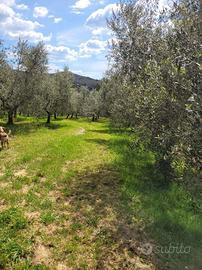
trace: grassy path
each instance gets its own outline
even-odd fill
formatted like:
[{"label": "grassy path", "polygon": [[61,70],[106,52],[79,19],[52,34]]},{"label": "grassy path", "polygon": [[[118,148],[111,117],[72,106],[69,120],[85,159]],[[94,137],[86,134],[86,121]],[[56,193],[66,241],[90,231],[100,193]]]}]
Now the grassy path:
[{"label": "grassy path", "polygon": [[[200,255],[201,242],[197,238],[201,236],[199,229],[201,220],[198,214],[188,207],[183,196],[189,196],[183,191],[174,186],[159,192],[159,187],[148,181],[148,176],[152,177],[151,171],[154,158],[152,154],[139,149],[134,156],[130,156],[128,149],[129,136],[109,129],[107,122],[93,123],[82,120],[77,121],[63,120],[56,121],[48,128],[39,122],[32,123],[28,121],[19,122],[13,131],[13,136],[10,149],[0,152],[0,244],[0,269],[56,269],[60,270],[71,269],[149,269],[196,269],[201,264]],[[181,239],[189,242],[194,251],[189,260],[178,256],[168,259],[165,254],[156,256],[142,252],[141,247],[144,243],[161,244],[177,236]],[[183,229],[187,231],[187,237],[179,234]],[[169,205],[171,201],[175,204],[175,210]],[[175,196],[179,196],[178,201],[173,202]],[[154,219],[158,221],[158,225],[153,223]],[[173,235],[167,235],[168,230]],[[167,260],[168,266],[164,265]]]}]

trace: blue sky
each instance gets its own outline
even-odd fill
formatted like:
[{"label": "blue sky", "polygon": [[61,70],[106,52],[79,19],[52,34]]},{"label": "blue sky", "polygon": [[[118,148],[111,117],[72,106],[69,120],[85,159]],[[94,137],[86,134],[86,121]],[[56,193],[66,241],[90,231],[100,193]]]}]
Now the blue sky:
[{"label": "blue sky", "polygon": [[107,69],[107,44],[111,37],[110,31],[106,28],[106,17],[109,17],[112,11],[117,9],[116,1],[106,0],[38,0],[34,1],[22,0],[0,0],[0,39],[4,40],[6,44],[15,44],[19,37],[35,43],[41,40],[45,42],[49,55],[49,71],[53,72],[58,69],[62,69],[65,65],[69,66],[70,70],[78,74],[89,76],[95,78],[101,78]]}]

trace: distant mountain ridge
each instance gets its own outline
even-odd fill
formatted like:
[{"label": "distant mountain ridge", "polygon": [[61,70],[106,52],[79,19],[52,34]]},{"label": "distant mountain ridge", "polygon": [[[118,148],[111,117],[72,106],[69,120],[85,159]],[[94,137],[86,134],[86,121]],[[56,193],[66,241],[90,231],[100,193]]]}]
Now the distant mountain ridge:
[{"label": "distant mountain ridge", "polygon": [[[99,85],[100,84],[100,80],[97,80],[89,77],[76,74],[70,71],[71,75],[72,73],[73,79],[75,86],[79,88],[79,87],[83,86],[89,89],[90,90],[96,89]],[[52,73],[49,75],[53,76],[57,73]]]},{"label": "distant mountain ridge", "polygon": [[100,81],[92,78],[80,75],[73,73],[72,74],[74,78],[74,81],[75,85],[79,87],[82,86],[86,87],[91,90],[96,88],[99,85]]}]

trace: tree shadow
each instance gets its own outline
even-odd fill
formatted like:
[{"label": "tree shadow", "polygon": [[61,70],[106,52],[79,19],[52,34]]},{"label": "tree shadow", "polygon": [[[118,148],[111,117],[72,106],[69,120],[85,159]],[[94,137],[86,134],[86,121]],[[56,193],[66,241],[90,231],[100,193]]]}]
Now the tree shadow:
[{"label": "tree shadow", "polygon": [[95,133],[107,134],[118,133],[116,134],[124,132],[115,128],[109,128],[111,129],[107,128],[105,129],[99,129],[101,130],[97,129],[98,130],[94,129],[89,131]]},{"label": "tree shadow", "polygon": [[58,123],[55,121],[49,124],[42,122],[31,122],[19,121],[21,122],[17,122],[13,125],[0,124],[8,131],[11,130],[11,135],[25,135],[30,133],[34,133],[43,128],[49,129],[52,130],[56,130],[64,127],[68,127],[68,125],[66,124]]},{"label": "tree shadow", "polygon": [[87,141],[85,142],[92,143],[99,144],[107,146],[109,146],[109,141],[105,139],[93,139],[89,138],[91,139],[88,138],[84,140]]},{"label": "tree shadow", "polygon": [[[75,181],[72,182],[70,188],[70,193],[66,196],[66,200],[71,204],[76,214],[74,222],[83,226],[86,226],[92,233],[90,243],[88,241],[88,245],[94,245],[96,250],[96,267],[93,269],[107,269],[111,265],[111,269],[136,269],[137,264],[140,264],[141,253],[138,249],[143,240],[142,235],[138,230],[138,228],[132,223],[130,215],[126,211],[120,202],[121,202],[121,194],[120,190],[121,184],[121,180],[118,173],[110,166],[97,168],[97,172],[91,172],[78,176]],[[143,262],[142,265],[147,266]]]},{"label": "tree shadow", "polygon": [[[100,169],[98,174],[86,178],[93,184],[91,190],[84,185],[77,188],[82,192],[82,190],[87,190],[88,195],[86,199],[95,210],[95,215],[100,211],[96,205],[96,201],[102,200],[102,208],[111,207],[118,217],[118,224],[115,225],[116,228],[112,238],[127,245],[128,252],[132,251],[133,256],[138,255],[145,260],[145,255],[140,252],[142,243],[149,242],[155,247],[161,248],[160,251],[155,249],[153,253],[146,256],[147,260],[152,262],[159,269],[189,269],[193,270],[202,268],[202,260],[200,254],[202,247],[201,238],[202,240],[202,229],[201,211],[196,202],[184,188],[171,180],[166,182],[164,176],[158,169],[155,164],[155,155],[147,149],[137,147],[131,151],[126,138],[119,137],[109,140],[97,139],[87,139],[88,142],[104,145],[116,153],[118,157],[112,165],[118,173],[117,178],[111,181],[111,176],[108,177],[108,187],[99,188],[101,193],[105,190],[104,195],[100,196],[99,192],[96,191],[98,178],[101,186],[105,185],[106,178],[102,175],[106,168]],[[125,211],[120,210],[120,206],[115,202],[119,200],[114,198],[112,193],[121,190],[119,199],[122,201],[122,209],[125,205]],[[128,235],[127,230],[130,232],[130,244],[123,234]],[[119,234],[119,227],[125,227],[122,234]],[[186,253],[183,248],[190,248],[190,252]],[[93,201],[89,198],[93,195]],[[171,250],[175,247],[175,251]]]}]

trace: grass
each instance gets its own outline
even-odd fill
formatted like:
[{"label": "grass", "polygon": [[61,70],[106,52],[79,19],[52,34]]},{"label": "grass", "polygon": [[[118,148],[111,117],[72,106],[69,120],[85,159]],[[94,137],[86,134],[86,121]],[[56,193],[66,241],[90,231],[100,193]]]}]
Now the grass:
[{"label": "grass", "polygon": [[[155,168],[155,155],[142,145],[135,144],[132,150],[130,147],[135,135],[115,129],[111,129],[107,120],[102,120],[97,123],[92,123],[84,119],[74,120],[62,120],[54,121],[48,126],[43,123],[44,119],[37,120],[21,117],[17,123],[12,128],[11,148],[0,152],[0,269],[136,269],[184,269],[197,270],[202,268],[201,252],[202,248],[202,232],[201,203],[199,199],[194,198],[187,190],[174,182],[165,183],[164,178]],[[147,254],[142,248],[146,243],[152,246],[152,252]],[[172,247],[178,248],[172,253]]]}]

